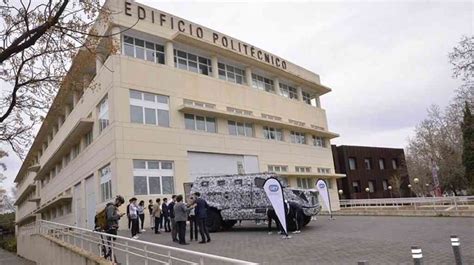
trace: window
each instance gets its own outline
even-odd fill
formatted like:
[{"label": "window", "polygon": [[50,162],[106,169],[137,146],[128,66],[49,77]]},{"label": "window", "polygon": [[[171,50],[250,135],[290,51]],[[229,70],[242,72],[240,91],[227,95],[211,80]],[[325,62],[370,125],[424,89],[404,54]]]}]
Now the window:
[{"label": "window", "polygon": [[107,95],[106,95],[97,106],[98,110],[99,132],[100,134],[109,124],[108,105],[108,99]]},{"label": "window", "polygon": [[218,63],[218,69],[219,77],[220,79],[239,84],[245,84],[246,82],[245,72],[244,70],[237,67],[221,63]]},{"label": "window", "polygon": [[392,167],[393,169],[397,169],[398,168],[398,164],[397,159],[392,159]]},{"label": "window", "polygon": [[371,193],[375,192],[375,181],[373,180],[369,180],[368,182],[369,192]]},{"label": "window", "polygon": [[271,172],[287,172],[288,170],[288,166],[284,165],[268,165],[268,171]]},{"label": "window", "polygon": [[199,73],[204,75],[208,75],[212,72],[211,61],[210,59],[175,49],[174,52],[174,57],[175,67],[179,69],[187,70],[192,72]]},{"label": "window", "polygon": [[224,180],[218,180],[217,182],[217,186],[224,186],[226,183],[226,181]]},{"label": "window", "polygon": [[145,195],[168,194],[174,194],[174,182],[173,161],[143,160],[133,160],[134,190],[135,195]]},{"label": "window", "polygon": [[365,158],[364,161],[365,169],[370,170],[371,170],[371,159],[369,158]]},{"label": "window", "polygon": [[313,184],[311,178],[297,178],[297,186],[298,188],[309,189],[313,188]]},{"label": "window", "polygon": [[385,162],[383,158],[380,158],[379,161],[379,166],[380,170],[384,170],[385,168]]},{"label": "window", "polygon": [[360,193],[361,191],[360,185],[360,181],[354,181],[352,182],[353,192],[356,193]]},{"label": "window", "polygon": [[85,147],[89,146],[92,143],[93,139],[93,132],[92,130],[90,131],[86,134],[84,140],[85,138]]},{"label": "window", "polygon": [[169,127],[170,123],[169,118],[169,96],[160,95],[132,90],[130,90],[130,118],[132,123],[139,123],[144,124],[157,125],[163,127]]},{"label": "window", "polygon": [[356,162],[356,158],[352,158],[354,157],[350,158],[349,159],[349,169],[351,170],[355,170],[357,169]]},{"label": "window", "polygon": [[109,164],[99,169],[100,184],[101,196],[101,201],[104,202],[111,199],[112,197],[112,188],[111,171],[110,164]]},{"label": "window", "polygon": [[254,179],[254,183],[256,187],[261,188],[263,188],[265,181],[265,179],[257,177],[257,178]]},{"label": "window", "polygon": [[291,131],[290,136],[291,143],[306,144],[305,134],[304,133]]},{"label": "window", "polygon": [[298,99],[298,95],[297,90],[296,88],[285,84],[280,82],[279,84],[280,88],[280,91],[281,95],[288,98],[297,100]]},{"label": "window", "polygon": [[295,172],[302,173],[310,173],[311,171],[311,167],[307,167],[297,166],[295,168]]},{"label": "window", "polygon": [[302,91],[302,100],[307,104],[312,105],[311,102],[311,98],[312,98],[310,94],[311,93],[308,93],[304,91]]},{"label": "window", "polygon": [[258,75],[252,73],[252,86],[255,88],[269,92],[273,92],[274,94],[275,90],[273,80],[266,78],[262,76]]},{"label": "window", "polygon": [[235,179],[234,181],[234,185],[238,185],[242,186],[242,179]]},{"label": "window", "polygon": [[199,116],[190,114],[184,114],[185,120],[185,128],[189,130],[193,130],[204,131],[214,133],[216,133],[216,120],[215,118]]},{"label": "window", "polygon": [[326,142],[325,138],[317,136],[312,135],[314,136],[312,136],[313,141],[313,145],[315,146],[322,147],[326,147]]},{"label": "window", "polygon": [[165,64],[165,57],[164,46],[162,45],[150,42],[124,35],[124,40],[123,53],[128,56],[145,60],[161,64]]},{"label": "window", "polygon": [[329,168],[319,168],[317,169],[318,173],[323,174],[329,174],[331,173],[331,169]]},{"label": "window", "polygon": [[249,123],[238,122],[232,121],[228,121],[228,127],[230,136],[231,135],[244,136],[249,137],[253,137],[253,124]]},{"label": "window", "polygon": [[382,184],[383,182],[383,190],[386,191],[388,190],[388,181],[387,180],[383,180]]},{"label": "window", "polygon": [[278,129],[266,126],[264,126],[263,129],[264,138],[267,139],[272,140],[283,141],[283,133],[282,129]]},{"label": "window", "polygon": [[202,183],[201,181],[201,186],[204,187],[208,187],[209,185],[209,181],[203,181]]}]

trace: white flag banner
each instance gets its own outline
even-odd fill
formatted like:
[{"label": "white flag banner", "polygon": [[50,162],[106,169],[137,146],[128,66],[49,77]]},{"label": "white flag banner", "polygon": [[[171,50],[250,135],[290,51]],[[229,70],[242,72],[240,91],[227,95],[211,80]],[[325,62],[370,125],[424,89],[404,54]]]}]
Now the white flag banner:
[{"label": "white flag banner", "polygon": [[325,204],[325,205],[329,212],[332,217],[332,212],[331,207],[329,193],[326,181],[322,179],[319,179],[316,184],[317,190],[318,188],[319,193]]},{"label": "white flag banner", "polygon": [[267,196],[270,201],[275,212],[284,230],[286,235],[288,235],[287,230],[286,220],[286,216],[284,204],[284,199],[283,192],[281,184],[278,179],[274,178],[275,177],[271,177],[266,179],[263,187],[265,191]]}]

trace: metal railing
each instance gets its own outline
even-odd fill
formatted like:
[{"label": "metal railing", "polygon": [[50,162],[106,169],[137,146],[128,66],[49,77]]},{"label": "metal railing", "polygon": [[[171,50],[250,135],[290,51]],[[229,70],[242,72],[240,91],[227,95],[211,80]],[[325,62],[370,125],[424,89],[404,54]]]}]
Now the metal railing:
[{"label": "metal railing", "polygon": [[474,196],[458,196],[454,197],[421,197],[399,198],[370,199],[360,199],[340,200],[340,208],[369,207],[382,207],[393,206],[397,207],[404,206],[411,206],[416,209],[417,207],[430,206],[444,206],[448,209],[452,207],[457,210],[458,207],[469,205],[474,205]]},{"label": "metal railing", "polygon": [[82,228],[43,220],[39,220],[29,225],[19,228],[19,235],[29,236],[37,234],[52,237],[56,239],[94,255],[105,257],[110,260],[114,260],[123,264],[143,264],[147,265],[156,264],[236,264],[243,264],[254,265],[255,263],[194,251],[138,240],[120,236],[103,233]]}]

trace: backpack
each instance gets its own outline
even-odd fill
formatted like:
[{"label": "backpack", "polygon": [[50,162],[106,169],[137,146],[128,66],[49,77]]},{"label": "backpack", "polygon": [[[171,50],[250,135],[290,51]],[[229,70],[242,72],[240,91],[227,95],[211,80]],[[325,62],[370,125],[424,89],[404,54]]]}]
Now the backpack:
[{"label": "backpack", "polygon": [[97,230],[101,230],[106,231],[108,227],[107,221],[106,206],[104,209],[98,212],[95,216],[95,229]]}]

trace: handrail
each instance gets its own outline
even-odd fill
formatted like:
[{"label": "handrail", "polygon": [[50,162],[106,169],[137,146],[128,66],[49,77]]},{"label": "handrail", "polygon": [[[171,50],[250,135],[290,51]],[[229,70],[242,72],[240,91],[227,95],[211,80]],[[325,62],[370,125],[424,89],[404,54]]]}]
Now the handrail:
[{"label": "handrail", "polygon": [[[214,261],[225,262],[233,264],[243,264],[254,265],[258,264],[236,259],[200,252],[149,242],[125,237],[117,235],[113,235],[88,229],[44,220],[38,220],[30,225],[23,226],[19,232],[22,233],[29,232],[29,234],[36,233],[52,235],[58,238],[62,235],[63,241],[68,243],[72,240],[69,237],[73,237],[75,243],[77,238],[81,240],[81,248],[87,251],[83,243],[89,244],[90,253],[92,249],[91,244],[101,244],[105,245],[113,241],[112,249],[116,251],[122,251],[126,255],[127,262],[124,264],[128,264],[129,255],[137,256],[140,258],[165,264],[171,263],[171,260],[183,262],[191,264],[198,264],[194,262],[183,259],[171,256],[171,252],[194,256],[200,260],[199,264],[204,264],[203,259],[209,259]],[[168,255],[159,253],[154,253],[147,250],[147,248],[157,248],[168,252]],[[105,244],[100,242],[99,236],[107,239]],[[167,259],[168,261],[159,260],[155,258],[160,256]],[[68,237],[69,241],[64,240],[64,237]],[[112,241],[111,238],[116,239]],[[129,252],[133,250],[136,252]]]}]

